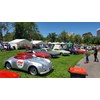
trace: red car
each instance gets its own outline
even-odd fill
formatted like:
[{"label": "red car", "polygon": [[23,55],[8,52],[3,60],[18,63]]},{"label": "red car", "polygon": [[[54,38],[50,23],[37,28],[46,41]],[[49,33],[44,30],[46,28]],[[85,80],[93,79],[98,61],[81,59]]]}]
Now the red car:
[{"label": "red car", "polygon": [[50,58],[52,56],[48,53],[40,52],[33,52],[35,53],[31,52],[21,52],[17,54],[20,55],[24,55],[28,54],[31,55],[35,55],[37,57],[46,58]]},{"label": "red car", "polygon": [[79,49],[75,50],[76,52],[81,53],[83,53],[81,54],[85,53],[85,49]]},{"label": "red car", "polygon": [[15,72],[13,72],[5,70],[0,70],[0,78],[19,78],[21,76]]},{"label": "red car", "polygon": [[32,54],[35,54],[35,56],[43,58],[50,58],[51,55],[49,53],[39,52],[36,52]]}]

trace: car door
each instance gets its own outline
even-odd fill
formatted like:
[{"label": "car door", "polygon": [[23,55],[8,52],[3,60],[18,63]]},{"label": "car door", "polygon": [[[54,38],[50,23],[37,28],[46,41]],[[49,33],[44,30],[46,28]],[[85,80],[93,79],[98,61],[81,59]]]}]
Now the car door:
[{"label": "car door", "polygon": [[20,69],[22,69],[24,66],[24,59],[14,59],[13,62],[13,68]]},{"label": "car door", "polygon": [[41,52],[46,52],[46,50],[45,49],[41,49]]},{"label": "car door", "polygon": [[28,60],[26,59],[14,59],[13,62],[13,68],[17,69],[26,70],[27,70],[28,62]]}]

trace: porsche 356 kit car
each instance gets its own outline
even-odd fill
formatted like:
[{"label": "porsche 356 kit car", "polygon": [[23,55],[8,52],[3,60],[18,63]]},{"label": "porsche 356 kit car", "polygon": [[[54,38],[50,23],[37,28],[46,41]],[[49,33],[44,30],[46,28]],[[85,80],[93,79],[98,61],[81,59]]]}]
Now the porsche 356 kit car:
[{"label": "porsche 356 kit car", "polygon": [[21,55],[19,54],[13,57],[12,57],[5,61],[5,68],[8,69],[15,68],[13,69],[18,69],[29,72],[31,75],[43,74],[47,73],[52,70],[52,64],[50,60],[48,59],[38,57],[34,57],[30,54],[24,53],[24,51]]}]

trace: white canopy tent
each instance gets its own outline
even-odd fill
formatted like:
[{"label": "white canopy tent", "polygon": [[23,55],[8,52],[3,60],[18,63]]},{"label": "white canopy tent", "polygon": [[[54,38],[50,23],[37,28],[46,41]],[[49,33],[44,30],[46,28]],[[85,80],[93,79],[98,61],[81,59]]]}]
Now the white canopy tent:
[{"label": "white canopy tent", "polygon": [[35,46],[38,47],[42,48],[47,46],[47,44],[41,40],[32,40],[31,43],[33,44],[33,48],[35,48]]},{"label": "white canopy tent", "polygon": [[13,49],[14,48],[17,49],[27,47],[25,46],[32,48],[32,43],[29,41],[25,39],[16,39],[14,40],[9,42],[9,43]]},{"label": "white canopy tent", "polygon": [[31,43],[34,44],[45,44],[43,41],[39,40],[32,40]]}]

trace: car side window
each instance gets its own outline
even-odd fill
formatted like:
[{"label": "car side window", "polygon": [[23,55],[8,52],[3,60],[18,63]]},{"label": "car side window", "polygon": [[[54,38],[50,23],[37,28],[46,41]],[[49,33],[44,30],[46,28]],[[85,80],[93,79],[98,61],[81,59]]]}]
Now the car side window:
[{"label": "car side window", "polygon": [[43,48],[41,51],[45,51]]}]

